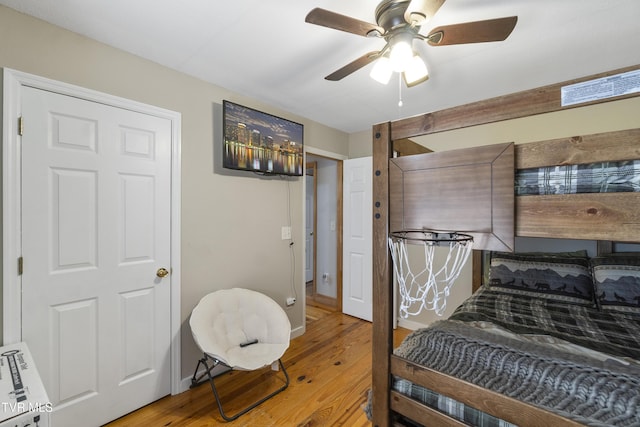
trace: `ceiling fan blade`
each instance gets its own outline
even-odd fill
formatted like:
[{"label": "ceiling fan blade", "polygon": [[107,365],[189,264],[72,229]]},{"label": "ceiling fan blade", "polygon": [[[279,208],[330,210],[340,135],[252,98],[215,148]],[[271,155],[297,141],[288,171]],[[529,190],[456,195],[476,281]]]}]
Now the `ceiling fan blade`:
[{"label": "ceiling fan blade", "polygon": [[347,16],[343,15],[320,8],[315,8],[306,15],[305,22],[347,32],[363,36],[372,35],[370,34],[381,35],[384,33],[384,29],[376,25]]},{"label": "ceiling fan blade", "polygon": [[433,29],[426,38],[428,43],[433,46],[437,46],[461,44],[486,42],[501,41],[506,39],[511,33],[517,22],[517,15],[509,17],[442,26]]},{"label": "ceiling fan blade", "polygon": [[341,79],[365,66],[377,59],[380,55],[380,51],[374,51],[365,54],[357,59],[337,70],[324,78],[327,80],[334,81],[342,80]]},{"label": "ceiling fan blade", "polygon": [[414,21],[417,25],[421,25],[425,22],[431,19],[440,8],[444,4],[445,0],[411,0],[405,12],[405,20],[410,24]]}]

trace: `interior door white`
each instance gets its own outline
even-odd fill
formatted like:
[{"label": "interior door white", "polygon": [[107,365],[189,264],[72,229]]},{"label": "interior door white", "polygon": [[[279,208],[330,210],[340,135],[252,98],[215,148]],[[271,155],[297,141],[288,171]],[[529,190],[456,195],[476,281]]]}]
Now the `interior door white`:
[{"label": "interior door white", "polygon": [[344,160],[344,184],[343,188],[344,212],[343,218],[344,230],[343,257],[343,312],[368,321],[372,321],[372,212],[372,157],[367,157]]},{"label": "interior door white", "polygon": [[170,393],[170,273],[163,278],[161,268],[170,269],[170,236],[171,124],[169,120],[33,88],[22,87],[24,130],[22,140],[22,244],[24,263],[22,282],[22,339],[28,343],[54,408],[52,420],[53,426],[100,425]]}]

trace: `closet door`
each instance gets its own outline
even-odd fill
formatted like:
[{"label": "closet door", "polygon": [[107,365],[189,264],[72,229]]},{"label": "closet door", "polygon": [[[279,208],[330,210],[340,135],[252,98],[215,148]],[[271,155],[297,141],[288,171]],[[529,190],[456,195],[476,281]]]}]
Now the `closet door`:
[{"label": "closet door", "polygon": [[24,86],[22,92],[24,130],[22,138],[22,243],[24,266],[22,281],[22,340],[28,343],[54,409],[52,420],[54,426],[101,425],[170,393],[170,318],[171,120]]}]

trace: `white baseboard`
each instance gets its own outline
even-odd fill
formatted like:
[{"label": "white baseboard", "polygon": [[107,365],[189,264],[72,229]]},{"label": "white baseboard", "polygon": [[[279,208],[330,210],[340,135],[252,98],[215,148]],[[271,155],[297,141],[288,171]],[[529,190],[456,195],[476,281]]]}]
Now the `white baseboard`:
[{"label": "white baseboard", "polygon": [[303,325],[292,330],[290,335],[290,339],[293,339],[298,337],[304,334],[305,332],[305,326]]},{"label": "white baseboard", "polygon": [[[180,388],[177,394],[179,394],[190,389],[191,387],[191,382],[194,375],[190,375],[190,376],[183,378],[180,383]],[[212,372],[214,376],[218,375],[224,372],[230,370],[222,365],[217,365]],[[200,381],[207,381],[206,373],[205,369],[199,369],[196,376],[197,379],[201,377]],[[206,385],[202,384],[202,386],[207,387]]]},{"label": "white baseboard", "polygon": [[409,320],[400,318],[399,320],[398,318],[398,326],[407,329],[412,330],[416,330],[422,328],[428,327],[430,325],[422,323]]},{"label": "white baseboard", "polygon": [[190,389],[191,385],[191,380],[192,376],[188,376],[188,377],[182,379],[180,383],[178,392],[174,394],[179,394],[186,391]]}]

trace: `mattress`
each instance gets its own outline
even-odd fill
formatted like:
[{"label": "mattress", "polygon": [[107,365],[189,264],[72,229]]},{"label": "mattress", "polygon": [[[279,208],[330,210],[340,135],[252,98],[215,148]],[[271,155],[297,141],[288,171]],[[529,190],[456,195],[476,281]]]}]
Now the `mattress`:
[{"label": "mattress", "polygon": [[[640,426],[640,314],[636,312],[603,311],[592,305],[579,302],[574,303],[506,288],[484,286],[460,306],[450,318],[410,334],[395,352],[398,356],[542,408],[590,426]],[[392,387],[397,391],[438,409],[472,425],[481,426],[511,426],[506,422],[480,412],[412,383],[408,379],[394,378]]]}]

